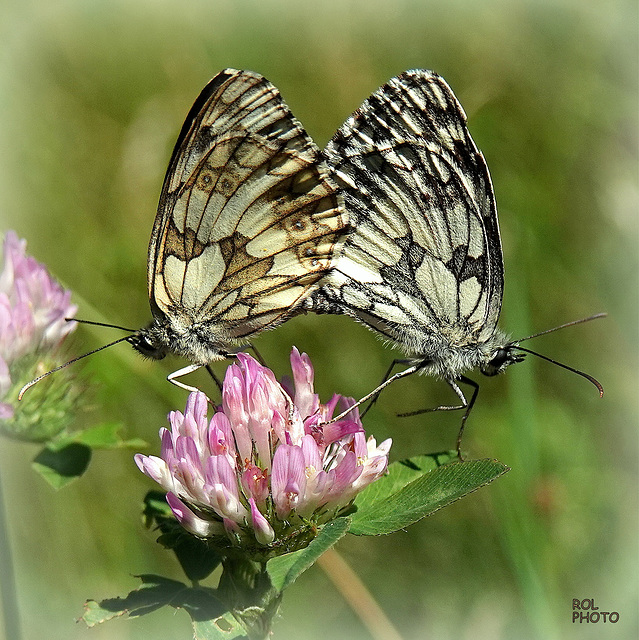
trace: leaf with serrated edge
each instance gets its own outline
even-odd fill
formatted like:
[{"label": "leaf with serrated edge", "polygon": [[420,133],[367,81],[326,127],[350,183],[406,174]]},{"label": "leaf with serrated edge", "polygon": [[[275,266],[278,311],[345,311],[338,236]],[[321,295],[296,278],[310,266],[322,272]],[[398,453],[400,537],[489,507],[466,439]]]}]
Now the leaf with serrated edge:
[{"label": "leaf with serrated edge", "polygon": [[389,465],[388,473],[369,485],[356,497],[355,505],[362,510],[375,503],[396,493],[403,487],[425,474],[453,461],[458,459],[456,451],[450,451],[441,453],[425,454],[394,462]]},{"label": "leaf with serrated edge", "polygon": [[246,638],[246,629],[229,613],[228,613],[215,620],[197,621],[193,623],[194,640],[232,640],[236,638]]},{"label": "leaf with serrated edge", "polygon": [[50,442],[48,447],[55,450],[63,448],[71,444],[82,444],[94,449],[140,448],[144,448],[147,444],[144,440],[137,438],[127,440],[123,440],[119,433],[123,427],[122,423],[112,422],[92,426],[86,429],[62,434]]},{"label": "leaf with serrated edge", "polygon": [[351,516],[352,524],[350,532],[359,535],[380,535],[392,533],[409,525],[487,484],[507,472],[510,468],[495,460],[489,459],[451,463],[424,473],[395,492],[375,502],[370,502],[368,498],[362,505],[356,500],[358,511]]},{"label": "leaf with serrated edge", "polygon": [[349,518],[339,518],[322,527],[318,535],[306,548],[271,559],[267,564],[267,570],[274,588],[281,592],[293,583],[297,577],[307,569],[328,549],[347,533],[350,523]]},{"label": "leaf with serrated edge", "polygon": [[125,614],[126,610],[116,611],[108,610],[104,608],[95,600],[90,600],[85,603],[85,610],[82,619],[88,627],[93,627],[106,621]]}]

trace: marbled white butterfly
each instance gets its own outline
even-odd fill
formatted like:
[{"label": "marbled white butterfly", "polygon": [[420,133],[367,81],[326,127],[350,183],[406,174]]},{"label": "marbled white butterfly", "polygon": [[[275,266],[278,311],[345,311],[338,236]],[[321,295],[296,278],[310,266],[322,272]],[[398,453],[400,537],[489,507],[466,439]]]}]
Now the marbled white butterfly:
[{"label": "marbled white butterfly", "polygon": [[[408,368],[391,377],[390,368],[383,384],[359,401],[377,397],[383,387],[398,378],[417,372],[433,375],[446,381],[460,399],[462,405],[437,409],[466,409],[458,441],[458,454],[464,424],[478,392],[478,384],[463,374],[474,368],[491,377],[523,359],[523,352],[532,352],[507,338],[496,326],[501,309],[504,278],[502,252],[495,200],[487,165],[468,132],[465,113],[447,83],[435,72],[411,69],[395,77],[370,96],[337,132],[324,150],[333,176],[342,189],[352,231],[334,256],[334,266],[319,288],[304,302],[307,309],[320,313],[338,313],[350,315],[403,349],[409,359],[394,362],[408,364]],[[472,399],[467,401],[458,383],[473,387]],[[601,385],[590,376],[561,364],[587,378],[603,393]]]},{"label": "marbled white butterfly", "polygon": [[148,291],[153,320],[150,325],[110,344],[125,340],[144,355],[158,360],[170,352],[188,359],[192,364],[168,376],[181,387],[175,378],[230,355],[235,346],[293,316],[330,268],[332,255],[344,232],[347,220],[341,199],[319,149],[291,113],[275,87],[257,73],[225,69],[208,82],[188,114],[175,145],[163,185],[148,252]]}]

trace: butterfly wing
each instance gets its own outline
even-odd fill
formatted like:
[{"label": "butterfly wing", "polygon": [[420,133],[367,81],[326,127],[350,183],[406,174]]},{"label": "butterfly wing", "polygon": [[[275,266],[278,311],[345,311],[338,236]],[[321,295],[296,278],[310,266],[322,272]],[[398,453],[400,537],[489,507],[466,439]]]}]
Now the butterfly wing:
[{"label": "butterfly wing", "polygon": [[415,355],[423,355],[424,334],[442,334],[457,344],[483,342],[493,334],[500,311],[503,286],[503,264],[495,201],[487,166],[467,130],[465,113],[443,78],[430,71],[414,70],[401,74],[375,92],[340,128],[324,151],[337,182],[343,187],[345,206],[354,230],[340,251],[328,281],[307,304],[318,312],[348,313],[400,344]]},{"label": "butterfly wing", "polygon": [[149,247],[148,264],[149,297],[155,322],[197,328],[198,336],[208,332],[219,342],[230,343],[273,326],[290,316],[329,268],[332,254],[347,222],[343,207],[318,148],[293,116],[276,88],[263,77],[252,72],[227,69],[211,80],[195,102],[180,132],[166,175]]}]

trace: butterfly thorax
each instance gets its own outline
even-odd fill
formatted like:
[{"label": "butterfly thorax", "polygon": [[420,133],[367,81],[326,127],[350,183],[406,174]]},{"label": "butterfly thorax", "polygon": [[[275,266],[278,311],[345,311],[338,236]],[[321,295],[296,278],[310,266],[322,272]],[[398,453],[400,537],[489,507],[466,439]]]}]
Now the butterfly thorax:
[{"label": "butterfly thorax", "polygon": [[511,364],[522,360],[523,356],[514,352],[516,346],[509,342],[506,336],[497,328],[490,337],[482,342],[469,339],[469,334],[449,335],[445,332],[422,334],[419,341],[411,341],[408,349],[406,339],[401,342],[408,353],[411,363],[421,365],[420,372],[443,379],[456,379],[468,371],[478,368],[484,375],[491,376],[501,373]]},{"label": "butterfly thorax", "polygon": [[183,357],[195,364],[205,364],[228,357],[228,349],[223,347],[228,341],[224,336],[215,334],[209,325],[193,323],[184,323],[170,322],[168,318],[156,318],[151,324],[140,330],[129,339],[130,344],[145,357],[158,360],[163,358],[170,353]]}]

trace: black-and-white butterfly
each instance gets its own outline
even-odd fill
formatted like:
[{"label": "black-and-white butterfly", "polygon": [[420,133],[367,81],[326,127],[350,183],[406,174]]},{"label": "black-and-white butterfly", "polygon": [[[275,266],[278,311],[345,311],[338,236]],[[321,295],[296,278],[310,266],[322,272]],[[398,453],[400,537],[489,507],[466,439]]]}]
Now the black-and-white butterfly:
[{"label": "black-and-white butterfly", "polygon": [[264,330],[273,328],[299,311],[303,302],[330,268],[332,256],[346,229],[347,220],[342,201],[319,149],[291,113],[277,89],[260,74],[226,68],[207,84],[190,110],[175,145],[163,185],[148,252],[148,291],[153,320],[150,325],[110,344],[125,340],[144,355],[158,360],[170,352],[186,358],[192,364],[168,376],[173,382],[176,378],[209,363],[229,356],[234,348]]},{"label": "black-and-white butterfly", "polygon": [[[478,392],[478,384],[463,374],[478,367],[485,375],[495,375],[521,359],[527,351],[497,328],[502,301],[504,277],[502,253],[495,200],[487,165],[468,132],[465,113],[447,83],[435,72],[411,69],[396,77],[371,95],[337,132],[324,151],[336,181],[342,189],[352,231],[334,256],[334,266],[319,288],[304,302],[307,309],[320,313],[342,313],[353,317],[405,351],[407,368],[391,377],[392,366],[382,384],[359,402],[375,396],[393,380],[417,372],[433,375],[446,381],[460,399],[461,405],[436,409],[466,409],[458,441],[458,453],[463,427]],[[472,398],[468,402],[458,384],[465,383],[473,388]],[[561,364],[587,378],[602,392],[600,384],[588,375]]]}]

